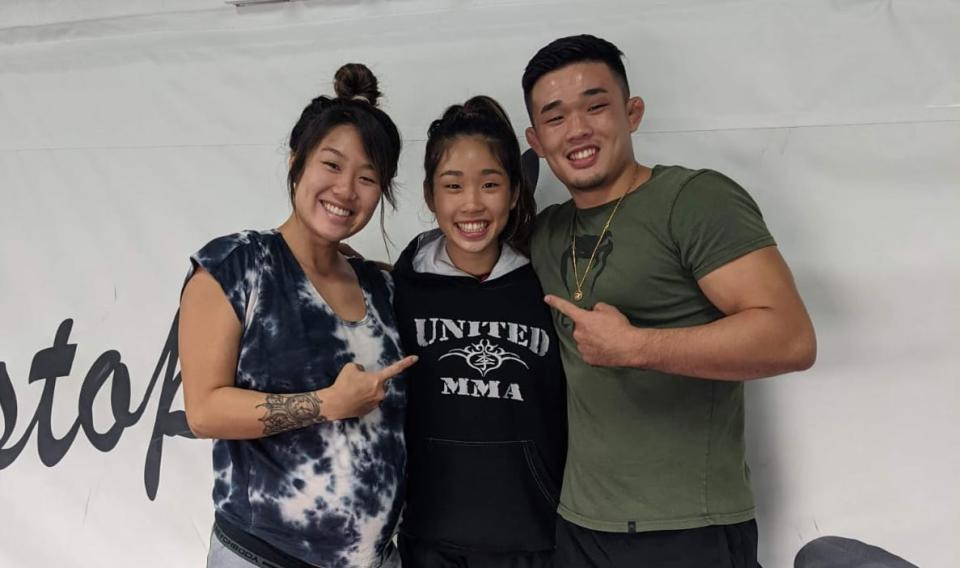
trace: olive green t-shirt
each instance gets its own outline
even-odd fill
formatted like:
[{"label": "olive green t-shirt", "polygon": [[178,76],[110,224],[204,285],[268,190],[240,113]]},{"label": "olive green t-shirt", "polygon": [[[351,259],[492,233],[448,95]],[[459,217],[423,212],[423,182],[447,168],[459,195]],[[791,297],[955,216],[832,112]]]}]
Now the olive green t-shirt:
[{"label": "olive green t-shirt", "polygon": [[[746,521],[754,517],[749,468],[745,462],[743,383],[735,381],[704,380],[640,369],[599,367],[585,364],[578,353],[570,320],[553,310],[568,387],[569,444],[559,511],[566,520],[593,530],[624,532],[681,529]],[[589,308],[600,301],[616,306],[636,327],[673,328],[706,324],[724,315],[701,292],[696,281],[720,266],[759,248],[775,245],[755,202],[739,185],[716,171],[695,171],[676,166],[656,166],[650,179],[624,198],[594,257],[594,264],[583,282],[581,307]],[[530,255],[545,292],[571,300],[575,288],[571,240],[576,237],[577,268],[581,277],[615,202],[580,211],[570,201],[547,208],[538,215]]]}]

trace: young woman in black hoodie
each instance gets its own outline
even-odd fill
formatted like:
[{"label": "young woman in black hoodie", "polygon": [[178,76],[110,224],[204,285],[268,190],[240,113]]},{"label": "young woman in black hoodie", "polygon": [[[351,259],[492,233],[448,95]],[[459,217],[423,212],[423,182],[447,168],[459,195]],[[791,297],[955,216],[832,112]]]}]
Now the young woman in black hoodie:
[{"label": "young woman in black hoodie", "polygon": [[419,355],[419,363],[408,372],[407,451],[407,502],[399,539],[404,568],[493,568],[549,566],[554,542],[555,515],[566,448],[565,382],[548,308],[527,256],[535,208],[533,189],[523,182],[519,144],[506,113],[492,98],[479,96],[451,107],[429,127],[425,159],[424,197],[440,228],[418,235],[403,252],[394,269],[396,314],[405,353]]}]

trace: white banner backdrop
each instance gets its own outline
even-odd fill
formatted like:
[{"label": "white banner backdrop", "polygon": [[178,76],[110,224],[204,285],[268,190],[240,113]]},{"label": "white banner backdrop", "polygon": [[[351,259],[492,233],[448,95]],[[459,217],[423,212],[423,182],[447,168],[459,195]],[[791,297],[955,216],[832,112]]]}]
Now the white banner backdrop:
[{"label": "white banner backdrop", "polygon": [[[212,520],[210,443],[184,438],[175,349],[169,338],[188,255],[217,234],[278,225],[289,211],[285,191],[285,136],[309,98],[329,91],[332,74],[344,61],[365,61],[377,74],[405,140],[398,211],[387,215],[387,234],[400,247],[431,221],[419,193],[425,127],[448,105],[482,92],[503,101],[521,134],[526,122],[518,80],[535,49],[561,35],[588,31],[611,39],[625,51],[633,90],[645,98],[649,110],[634,141],[640,161],[716,168],[738,180],[754,195],[796,276],[819,333],[820,355],[813,370],[748,385],[748,440],[761,526],[761,561],[769,568],[789,567],[800,546],[827,533],[877,544],[925,568],[960,566],[956,535],[960,527],[960,358],[955,347],[960,336],[960,190],[960,5],[955,1],[704,0],[657,1],[359,0],[302,2],[237,10],[218,1],[101,1],[90,13],[77,2],[4,0],[0,2],[0,480],[0,567],[92,566],[201,566]],[[370,258],[389,257],[374,222],[350,243]],[[542,205],[564,199],[564,192],[543,165],[538,198]]]}]

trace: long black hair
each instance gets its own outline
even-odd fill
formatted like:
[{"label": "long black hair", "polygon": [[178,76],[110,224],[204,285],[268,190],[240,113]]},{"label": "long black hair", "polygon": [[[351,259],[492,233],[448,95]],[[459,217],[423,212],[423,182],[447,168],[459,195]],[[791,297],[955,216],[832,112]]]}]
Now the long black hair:
[{"label": "long black hair", "polygon": [[448,150],[458,138],[474,136],[484,141],[495,158],[504,169],[509,180],[511,196],[518,194],[516,206],[511,209],[507,223],[500,237],[501,242],[505,242],[525,255],[529,255],[529,245],[536,208],[533,189],[524,178],[519,143],[508,116],[502,107],[492,98],[483,95],[473,97],[461,105],[450,106],[439,119],[433,121],[429,128],[424,161],[425,176],[424,185],[425,198],[432,203],[434,193],[433,178],[439,164]]}]

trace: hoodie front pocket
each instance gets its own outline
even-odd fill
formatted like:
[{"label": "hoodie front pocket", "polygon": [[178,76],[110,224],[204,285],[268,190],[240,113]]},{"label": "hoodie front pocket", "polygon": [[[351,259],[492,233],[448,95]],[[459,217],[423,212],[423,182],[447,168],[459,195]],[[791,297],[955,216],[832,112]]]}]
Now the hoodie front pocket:
[{"label": "hoodie front pocket", "polygon": [[404,514],[405,530],[415,536],[459,547],[479,550],[536,551],[552,548],[555,512],[550,490],[536,464],[539,459],[534,448],[526,448],[526,441],[490,442],[473,442],[428,438],[422,443],[422,468],[409,472],[407,509]]},{"label": "hoodie front pocket", "polygon": [[553,510],[557,509],[559,502],[559,491],[556,484],[552,480],[535,445],[531,440],[521,442],[529,471],[537,485],[542,496]]}]

